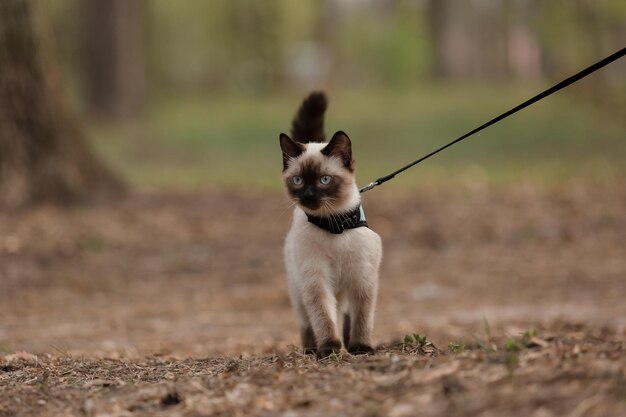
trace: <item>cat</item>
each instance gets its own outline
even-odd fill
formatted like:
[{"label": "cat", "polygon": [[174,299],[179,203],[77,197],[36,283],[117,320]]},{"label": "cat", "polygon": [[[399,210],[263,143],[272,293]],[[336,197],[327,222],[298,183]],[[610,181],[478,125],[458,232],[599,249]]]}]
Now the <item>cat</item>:
[{"label": "cat", "polygon": [[344,312],[343,329],[343,344],[350,354],[374,354],[371,341],[378,288],[378,273],[382,256],[382,245],[380,237],[368,227],[360,200],[360,194],[356,184],[350,137],[340,130],[326,144],[324,132],[324,116],[327,106],[327,98],[323,92],[312,92],[302,103],[292,122],[292,138],[283,133],[279,136],[283,159],[282,177],[288,196],[295,205],[292,224],[285,241],[284,252],[290,300],[299,322],[303,352],[323,358],[342,350],[338,326],[338,314]]}]

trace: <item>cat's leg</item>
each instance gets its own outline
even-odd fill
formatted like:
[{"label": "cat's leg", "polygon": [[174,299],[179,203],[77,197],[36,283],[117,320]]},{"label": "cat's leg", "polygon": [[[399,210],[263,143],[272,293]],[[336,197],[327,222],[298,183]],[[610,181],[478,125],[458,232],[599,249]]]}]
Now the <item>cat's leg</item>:
[{"label": "cat's leg", "polygon": [[293,302],[299,321],[300,333],[302,346],[304,354],[316,354],[317,350],[317,343],[313,329],[307,313],[300,299]]},{"label": "cat's leg", "polygon": [[[292,306],[297,317],[300,330],[301,341],[304,354],[315,354],[317,350],[317,344],[310,320],[302,302],[302,298],[301,289],[299,284],[300,280],[296,279],[289,279],[289,295]],[[291,275],[290,278],[294,278]]]},{"label": "cat's leg", "polygon": [[343,342],[346,349],[348,349],[349,344],[350,340],[350,331],[351,333],[350,326],[350,316],[348,313],[344,313],[343,326]]},{"label": "cat's leg", "polygon": [[342,330],[342,338],[343,344],[346,349],[349,343],[350,331],[350,319],[348,311],[348,303],[347,292],[344,288],[336,295],[337,305],[338,314],[343,315],[342,322],[343,329]]},{"label": "cat's leg", "polygon": [[349,300],[349,334],[347,341],[346,349],[353,354],[368,354],[374,352],[371,341],[373,329],[375,307],[378,289],[378,274],[376,270],[370,270],[368,271],[360,271],[363,275],[353,280],[350,293],[348,294]]},{"label": "cat's leg", "polygon": [[310,325],[300,328],[300,332],[303,349],[304,354],[317,354],[317,344],[315,336],[312,327]]},{"label": "cat's leg", "polygon": [[329,290],[324,276],[320,274],[315,275],[311,274],[305,280],[305,284],[302,289],[302,303],[312,327],[315,339],[317,343],[317,349],[316,353],[318,358],[324,358],[333,353],[339,353],[341,348],[341,343],[339,339],[337,327],[337,302],[333,293]]}]

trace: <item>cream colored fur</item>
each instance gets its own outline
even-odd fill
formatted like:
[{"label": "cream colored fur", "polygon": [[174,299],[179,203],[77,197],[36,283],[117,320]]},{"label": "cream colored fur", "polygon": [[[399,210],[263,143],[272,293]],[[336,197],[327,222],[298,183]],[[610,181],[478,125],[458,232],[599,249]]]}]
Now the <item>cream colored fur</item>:
[{"label": "cream colored fur", "polygon": [[[329,344],[336,344],[340,339],[338,327],[338,313],[345,312],[351,317],[349,351],[352,346],[371,346],[371,341],[378,286],[378,273],[382,255],[381,239],[375,232],[366,227],[345,230],[342,234],[332,234],[308,222],[304,209],[296,205],[291,226],[286,238],[284,253],[289,285],[289,295],[303,334],[308,328],[312,328],[317,344],[318,357],[321,348]],[[325,174],[341,175],[344,180],[348,178],[344,200],[336,203],[332,214],[338,215],[355,207],[361,200],[353,174],[342,167],[339,160],[325,157],[319,151],[327,144],[321,143],[308,143],[304,153],[290,163],[284,174],[285,180],[297,172],[298,163],[307,158],[319,158],[324,161]],[[313,211],[306,209],[313,214],[328,214],[328,207]]]}]

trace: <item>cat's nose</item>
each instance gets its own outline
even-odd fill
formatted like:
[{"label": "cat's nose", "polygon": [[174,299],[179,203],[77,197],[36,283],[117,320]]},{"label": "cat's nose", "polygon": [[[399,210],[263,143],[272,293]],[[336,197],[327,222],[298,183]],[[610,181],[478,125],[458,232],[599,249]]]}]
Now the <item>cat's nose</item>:
[{"label": "cat's nose", "polygon": [[319,196],[315,187],[308,187],[304,188],[299,196],[299,200],[302,205],[306,207],[314,210],[320,207],[320,203]]},{"label": "cat's nose", "polygon": [[306,187],[302,195],[304,199],[305,198],[310,198],[315,196],[315,192],[313,188],[311,187]]}]

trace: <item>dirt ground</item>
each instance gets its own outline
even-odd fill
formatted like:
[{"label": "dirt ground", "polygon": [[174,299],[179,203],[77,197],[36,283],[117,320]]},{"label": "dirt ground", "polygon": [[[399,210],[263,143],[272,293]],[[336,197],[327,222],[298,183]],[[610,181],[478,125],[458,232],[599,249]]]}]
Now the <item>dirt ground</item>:
[{"label": "dirt ground", "polygon": [[618,181],[573,183],[553,187],[525,184],[492,188],[478,182],[407,191],[380,189],[364,195],[369,224],[382,235],[385,248],[375,334],[379,347],[377,355],[356,358],[344,353],[319,362],[299,352],[296,323],[289,306],[282,263],[282,240],[290,222],[287,200],[278,193],[206,191],[194,193],[141,193],[108,205],[67,209],[44,207],[17,213],[0,213],[0,377],[0,416],[155,416],[470,416],[626,416],[626,187]]}]

